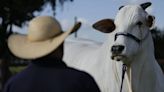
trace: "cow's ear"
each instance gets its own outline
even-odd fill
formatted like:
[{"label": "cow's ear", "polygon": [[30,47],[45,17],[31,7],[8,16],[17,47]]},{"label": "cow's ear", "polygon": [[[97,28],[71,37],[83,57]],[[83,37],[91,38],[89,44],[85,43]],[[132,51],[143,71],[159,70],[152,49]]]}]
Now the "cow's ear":
[{"label": "cow's ear", "polygon": [[147,18],[147,25],[150,29],[153,25],[155,20],[155,17],[151,15],[148,15]]},{"label": "cow's ear", "polygon": [[105,19],[101,20],[97,22],[94,24],[93,23],[93,28],[95,28],[95,29],[100,31],[104,33],[109,33],[115,30],[115,25],[112,19]]}]

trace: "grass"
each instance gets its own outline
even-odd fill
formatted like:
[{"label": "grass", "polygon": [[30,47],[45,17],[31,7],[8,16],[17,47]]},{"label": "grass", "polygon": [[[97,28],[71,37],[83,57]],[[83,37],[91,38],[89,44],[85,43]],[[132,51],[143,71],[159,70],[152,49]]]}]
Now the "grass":
[{"label": "grass", "polygon": [[14,75],[20,72],[26,68],[26,66],[10,66],[9,69],[11,71],[12,75]]}]

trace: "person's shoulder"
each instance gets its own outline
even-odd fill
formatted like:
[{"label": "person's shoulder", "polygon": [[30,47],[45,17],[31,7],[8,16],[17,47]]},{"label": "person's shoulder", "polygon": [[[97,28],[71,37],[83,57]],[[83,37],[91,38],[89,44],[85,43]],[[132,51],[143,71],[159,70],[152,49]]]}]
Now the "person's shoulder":
[{"label": "person's shoulder", "polygon": [[78,70],[73,68],[69,68],[70,70],[76,72],[76,75],[73,77],[77,77],[74,79],[78,79],[80,81],[80,85],[83,86],[83,90],[86,90],[81,92],[100,92],[100,90],[94,78],[95,77],[91,77],[93,76],[91,75],[87,72],[86,71]]},{"label": "person's shoulder", "polygon": [[81,70],[80,70],[73,68],[69,67],[69,69],[68,67],[69,71],[73,73],[82,77],[88,78],[92,78],[92,77],[88,72]]},{"label": "person's shoulder", "polygon": [[[27,65],[29,66],[25,66],[27,67],[18,73],[10,77],[8,81],[6,82],[10,83],[20,80],[22,80],[22,78],[26,77],[27,74],[28,76],[27,71],[30,69],[28,69],[30,65]],[[29,76],[30,76],[30,75],[29,74]]]},{"label": "person's shoulder", "polygon": [[5,84],[5,89],[12,85],[16,82],[18,82],[16,81],[20,78],[18,78],[18,74],[11,76],[7,81]]}]

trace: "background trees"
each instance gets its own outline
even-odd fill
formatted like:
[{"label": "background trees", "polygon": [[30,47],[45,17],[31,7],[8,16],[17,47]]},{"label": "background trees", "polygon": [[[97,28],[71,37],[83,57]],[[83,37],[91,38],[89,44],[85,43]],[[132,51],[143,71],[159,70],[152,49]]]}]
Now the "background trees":
[{"label": "background trees", "polygon": [[155,28],[151,30],[154,42],[155,52],[155,56],[158,62],[163,70],[164,73],[164,29],[162,30],[156,27],[157,28]]},{"label": "background trees", "polygon": [[164,59],[164,30],[158,29],[156,26],[155,28],[151,30],[152,35],[153,37],[155,49],[155,55],[157,59],[162,59],[160,58]]}]

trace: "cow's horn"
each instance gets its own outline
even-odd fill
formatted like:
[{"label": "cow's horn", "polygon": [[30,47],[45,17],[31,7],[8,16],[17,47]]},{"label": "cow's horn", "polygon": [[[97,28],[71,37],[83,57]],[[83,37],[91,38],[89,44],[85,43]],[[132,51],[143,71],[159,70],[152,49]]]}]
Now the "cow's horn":
[{"label": "cow's horn", "polygon": [[119,10],[123,8],[125,6],[121,6],[120,5]]},{"label": "cow's horn", "polygon": [[148,2],[144,3],[140,5],[144,10],[151,5],[151,2]]}]

